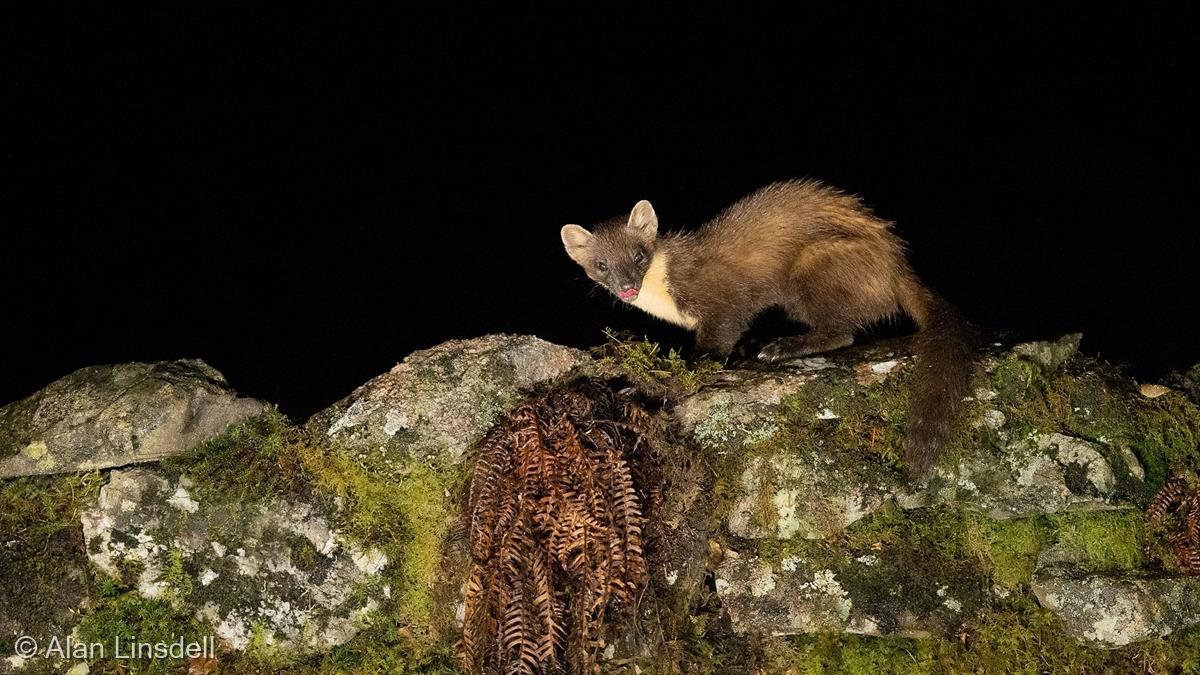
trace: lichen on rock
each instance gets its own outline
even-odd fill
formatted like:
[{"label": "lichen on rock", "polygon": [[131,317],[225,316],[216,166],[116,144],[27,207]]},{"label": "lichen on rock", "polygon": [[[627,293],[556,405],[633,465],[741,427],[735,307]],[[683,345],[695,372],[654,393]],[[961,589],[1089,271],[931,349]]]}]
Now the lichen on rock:
[{"label": "lichen on rock", "polygon": [[492,335],[474,339],[450,341],[429,349],[414,352],[389,371],[364,384],[346,398],[314,416],[308,426],[327,435],[337,446],[353,451],[382,470],[397,469],[411,459],[435,459],[441,462],[457,462],[499,416],[535,385],[554,378],[588,361],[584,352],[556,345],[532,336]]},{"label": "lichen on rock", "polygon": [[378,574],[387,561],[377,550],[359,548],[332,529],[325,514],[313,504],[265,499],[259,504],[239,505],[236,513],[221,503],[201,504],[190,498],[186,476],[174,482],[149,469],[113,471],[95,506],[82,513],[83,532],[92,564],[120,582],[132,585],[144,598],[164,600],[191,607],[198,619],[207,623],[228,649],[246,650],[256,630],[267,647],[296,652],[324,651],[347,640],[357,631],[363,618],[377,607],[382,592]]},{"label": "lichen on rock", "polygon": [[261,401],[236,396],[220,373],[200,360],[182,360],[166,362],[121,364],[83,368],[59,379],[27,398],[0,408],[0,477],[84,471],[157,461],[184,451],[242,421],[261,413],[267,406]]}]

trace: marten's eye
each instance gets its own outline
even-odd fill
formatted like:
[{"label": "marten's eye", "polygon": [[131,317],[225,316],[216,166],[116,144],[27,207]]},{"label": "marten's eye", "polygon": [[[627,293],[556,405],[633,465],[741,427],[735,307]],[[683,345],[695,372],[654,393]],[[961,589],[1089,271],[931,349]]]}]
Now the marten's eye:
[{"label": "marten's eye", "polygon": [[608,269],[608,265],[606,261],[599,261],[596,265],[597,270],[602,273],[607,273]]},{"label": "marten's eye", "polygon": [[633,254],[633,259],[635,263],[640,264],[644,262],[646,257],[645,251],[642,249],[636,249]]}]

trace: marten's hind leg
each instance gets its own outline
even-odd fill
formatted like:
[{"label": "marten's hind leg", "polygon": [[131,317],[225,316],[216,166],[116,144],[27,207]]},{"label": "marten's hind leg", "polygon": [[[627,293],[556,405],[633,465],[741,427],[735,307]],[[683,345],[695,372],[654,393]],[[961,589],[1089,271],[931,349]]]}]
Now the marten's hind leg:
[{"label": "marten's hind leg", "polygon": [[830,351],[851,345],[854,341],[853,332],[826,327],[818,327],[803,335],[783,337],[775,340],[765,346],[758,354],[758,358],[763,361],[774,362]]},{"label": "marten's hind leg", "polygon": [[897,302],[894,290],[895,267],[888,255],[880,255],[879,246],[875,242],[843,241],[815,246],[801,254],[791,271],[784,308],[789,318],[807,323],[812,329],[804,335],[781,338],[767,345],[759,354],[759,359],[774,362],[833,350],[852,345],[855,330],[872,323],[896,311]]}]

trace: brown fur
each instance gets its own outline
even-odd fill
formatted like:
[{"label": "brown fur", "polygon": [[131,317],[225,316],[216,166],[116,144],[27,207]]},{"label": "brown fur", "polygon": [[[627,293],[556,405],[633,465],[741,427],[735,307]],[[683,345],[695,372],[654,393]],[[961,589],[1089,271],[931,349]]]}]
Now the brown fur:
[{"label": "brown fur", "polygon": [[[638,202],[629,218],[602,224],[593,234],[573,224],[563,227],[562,238],[568,253],[596,281],[615,293],[644,288],[655,297],[640,297],[632,302],[659,316],[695,330],[697,351],[727,357],[756,314],[771,306],[782,306],[788,317],[812,327],[805,335],[782,338],[766,346],[758,356],[765,361],[778,361],[849,346],[856,331],[902,310],[911,316],[921,330],[916,340],[917,365],[905,462],[912,475],[922,475],[936,462],[955,423],[962,398],[966,395],[970,353],[964,327],[951,306],[922,285],[905,259],[903,242],[892,232],[890,223],[875,216],[858,198],[808,180],[774,183],[740,200],[695,232],[657,235],[658,219],[649,202]],[[664,288],[673,306],[663,310],[656,288]],[[666,270],[664,279],[650,279],[649,271]]]}]

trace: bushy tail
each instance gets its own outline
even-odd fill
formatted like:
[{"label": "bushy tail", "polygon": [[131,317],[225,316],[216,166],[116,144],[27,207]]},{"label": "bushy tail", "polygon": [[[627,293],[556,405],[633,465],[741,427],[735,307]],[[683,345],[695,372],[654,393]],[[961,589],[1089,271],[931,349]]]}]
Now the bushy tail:
[{"label": "bushy tail", "polygon": [[916,370],[910,401],[909,420],[904,459],[910,479],[921,479],[936,464],[957,424],[963,398],[968,394],[970,372],[973,355],[969,331],[953,306],[922,285],[914,275],[909,274],[900,287],[900,305],[913,318],[920,330],[915,338]]}]

